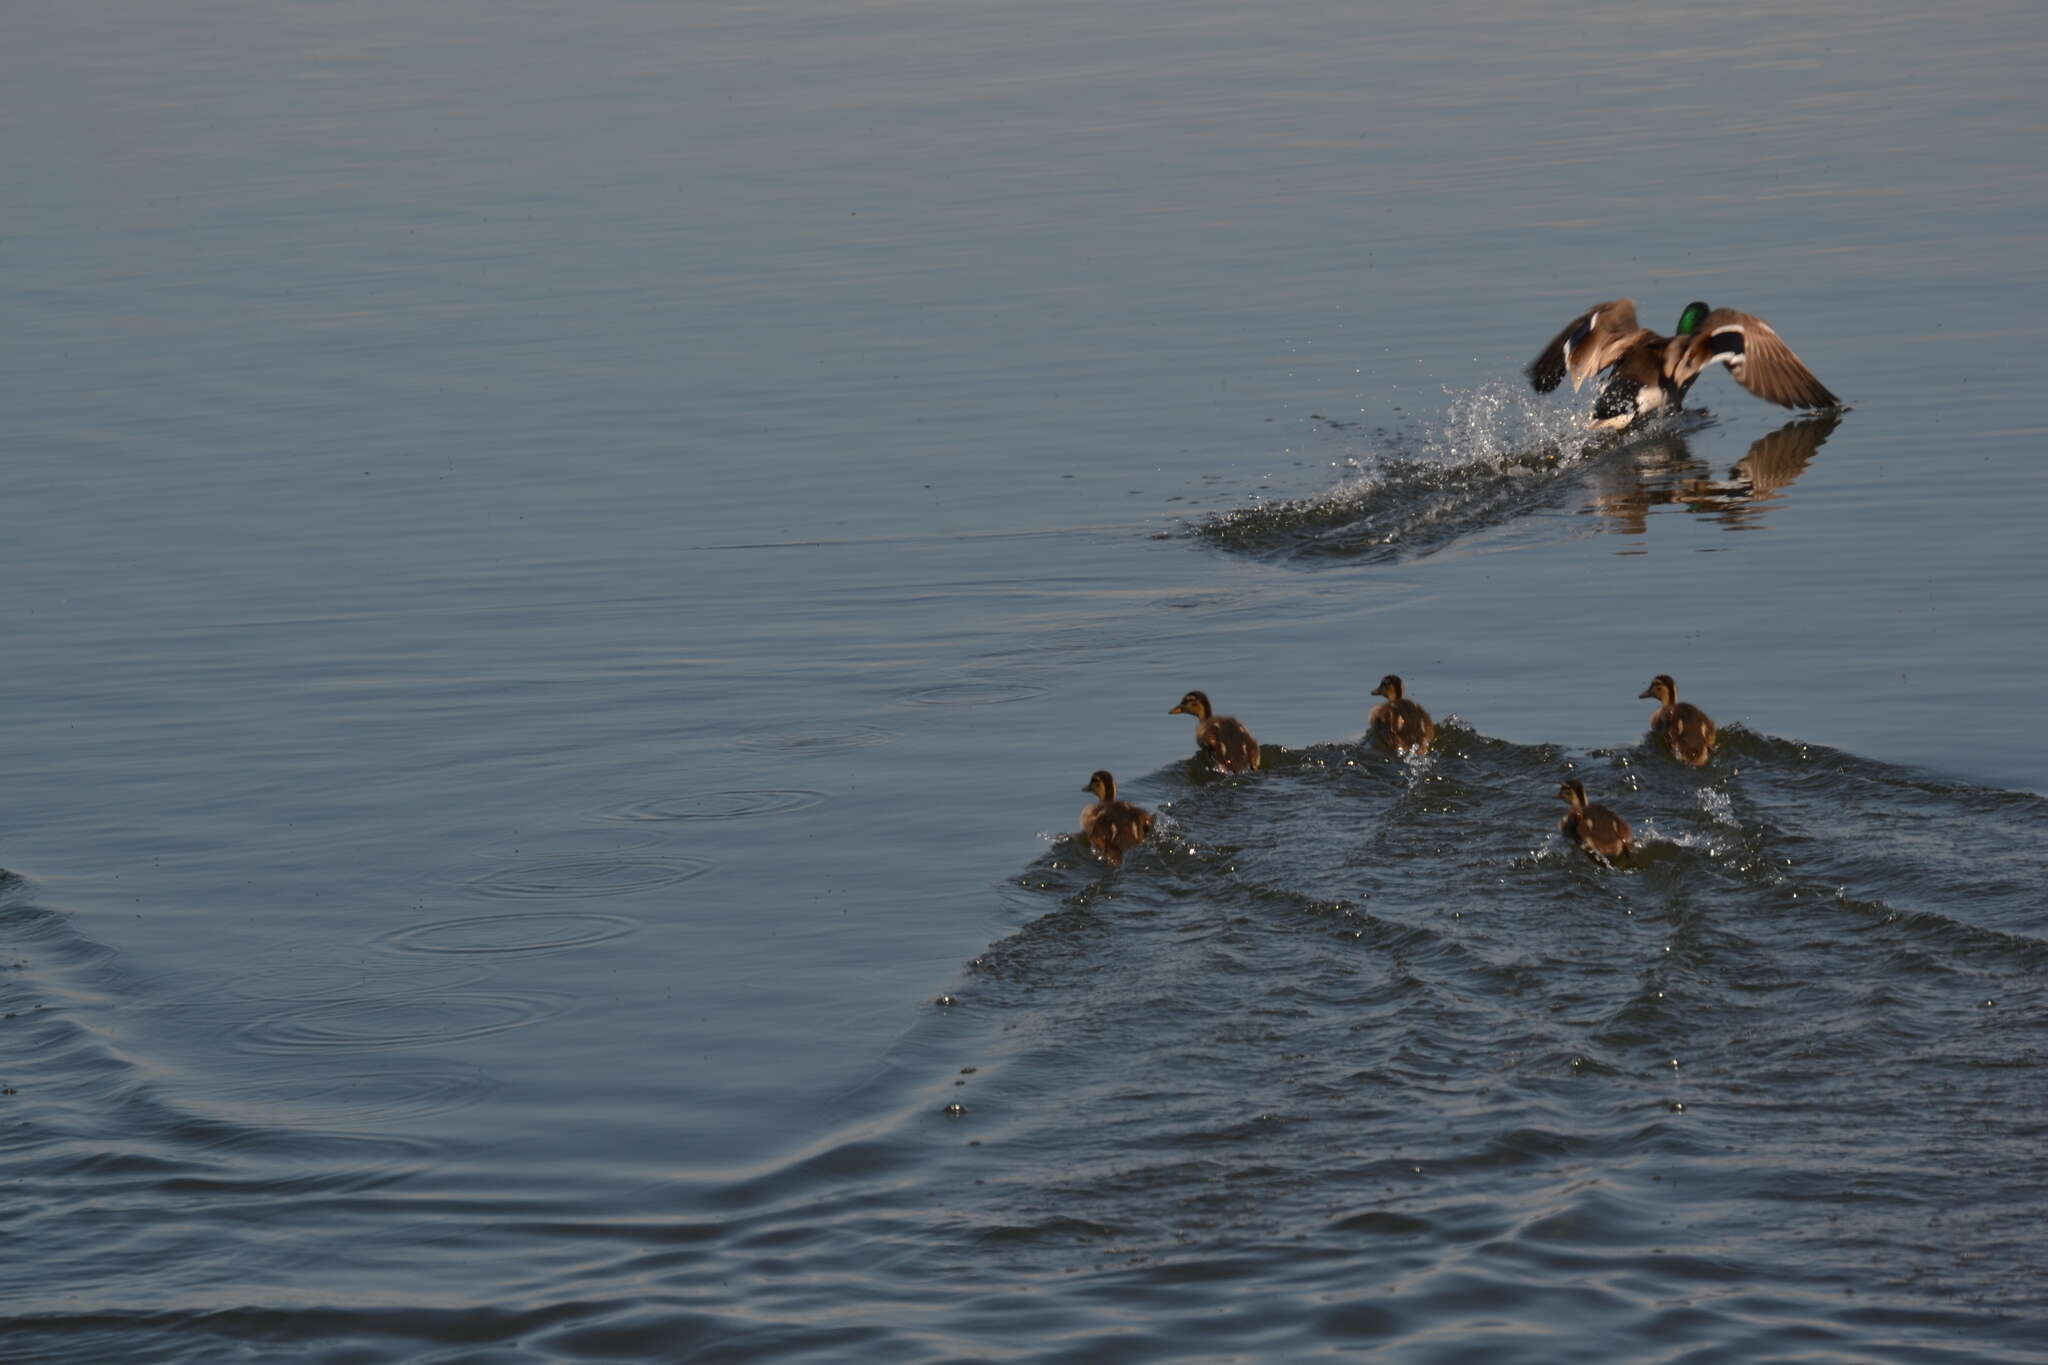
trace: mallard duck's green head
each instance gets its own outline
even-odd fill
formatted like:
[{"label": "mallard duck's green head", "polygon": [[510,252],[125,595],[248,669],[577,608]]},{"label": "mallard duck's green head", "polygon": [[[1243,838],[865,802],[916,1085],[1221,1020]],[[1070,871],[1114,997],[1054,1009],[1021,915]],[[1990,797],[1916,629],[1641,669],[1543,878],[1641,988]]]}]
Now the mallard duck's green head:
[{"label": "mallard duck's green head", "polygon": [[1682,312],[1677,325],[1677,335],[1688,336],[1695,334],[1710,311],[1709,305],[1702,301],[1694,301],[1686,306]]}]

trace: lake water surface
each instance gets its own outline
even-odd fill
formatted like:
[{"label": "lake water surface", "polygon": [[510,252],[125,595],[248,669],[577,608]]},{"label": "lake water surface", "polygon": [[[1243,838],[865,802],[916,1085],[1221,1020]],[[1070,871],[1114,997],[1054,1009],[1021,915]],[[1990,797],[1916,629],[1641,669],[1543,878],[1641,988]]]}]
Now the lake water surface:
[{"label": "lake water surface", "polygon": [[[0,52],[6,656],[0,826],[0,1359],[103,1361],[957,1360],[1946,1361],[2048,1359],[2048,733],[2036,715],[2048,644],[2048,440],[2037,310],[2048,282],[2048,13],[2033,3],[1435,6],[993,3],[109,4],[22,7]],[[1802,420],[1709,373],[1684,418],[1615,444],[1584,439],[1585,397],[1529,395],[1518,371],[1574,313],[1624,295],[1660,330],[1694,297],[1766,315],[1851,410]],[[1161,815],[1161,836],[1110,870],[1070,835],[1095,767]],[[1641,856],[1606,869],[1557,840],[1557,781],[1572,774],[1637,823]],[[1399,761],[1358,746],[1376,681],[1392,671],[1444,722],[1440,753]],[[1709,768],[1679,769],[1643,741],[1659,671],[1728,731]],[[1189,687],[1254,726],[1266,770],[1222,778],[1190,762]]]}]

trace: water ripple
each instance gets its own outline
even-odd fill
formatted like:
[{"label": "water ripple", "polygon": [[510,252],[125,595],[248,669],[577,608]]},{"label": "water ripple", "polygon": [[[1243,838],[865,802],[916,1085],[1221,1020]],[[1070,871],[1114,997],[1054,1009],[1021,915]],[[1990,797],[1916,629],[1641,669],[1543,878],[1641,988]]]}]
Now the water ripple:
[{"label": "water ripple", "polygon": [[825,799],[824,793],[805,789],[734,789],[698,791],[644,799],[594,811],[596,819],[627,823],[673,821],[715,821],[758,818],[795,813],[815,806]]},{"label": "water ripple", "polygon": [[539,912],[466,917],[414,925],[386,936],[382,942],[401,951],[430,954],[532,954],[565,951],[624,937],[640,927],[639,921],[627,916],[572,912]]},{"label": "water ripple", "polygon": [[[1420,768],[1347,744],[1292,749],[1253,782],[1209,783],[1177,763],[1147,776],[1164,836],[1110,870],[1062,834],[1000,894],[1021,925],[969,963],[960,992],[975,1010],[933,1013],[934,1034],[980,1019],[994,1026],[963,1122],[987,1147],[936,1159],[966,1182],[949,1202],[948,1238],[1001,1252],[1011,1276],[1111,1275],[1125,1295],[1213,1267],[1219,1247],[1331,1246],[1327,1281],[1313,1252],[1244,1273],[1294,1301],[1290,1323],[1326,1292],[1344,1339],[1404,1339],[1424,1325],[1519,1303],[1544,1322],[1567,1291],[1624,1340],[1651,1329],[1779,1342],[1791,1323],[1828,1321],[1843,1341],[1865,1339],[1848,1316],[1876,1298],[1929,1339],[1990,1319],[1915,1288],[1945,1273],[2018,1317],[2048,1313],[2038,1255],[2024,1237],[1928,1240],[1921,1221],[1932,1205],[2001,1229],[2048,1214],[2048,1204],[1990,1173],[2013,1161],[2015,1134],[2048,1130],[2013,1088],[2048,1076],[2048,1053],[2024,1020],[2048,1002],[2038,874],[2048,800],[1978,788],[1732,727],[1724,758],[1704,774],[1660,759],[1648,745],[1581,757],[1446,727],[1442,751]],[[1646,832],[1644,851],[1619,869],[1594,864],[1554,836],[1556,779],[1576,769]],[[1715,1311],[1689,1325],[1636,1311],[1636,1295],[1674,1298],[1746,1285],[1740,1323]],[[1360,1238],[1394,1257],[1370,1303],[1352,1303]],[[1509,1334],[1478,1334],[1485,1359],[1542,1359]],[[1627,1296],[1584,1287],[1618,1275],[1635,1286]],[[1914,1154],[1942,1151],[1941,1172]]]},{"label": "water ripple", "polygon": [[277,1124],[281,1114],[290,1114],[297,1125],[350,1126],[396,1124],[470,1106],[487,1096],[496,1087],[489,1074],[478,1068],[444,1067],[380,1069],[268,1077],[208,1093],[205,1107],[248,1123]]},{"label": "water ripple", "polygon": [[511,900],[568,900],[633,894],[664,888],[702,875],[712,866],[707,860],[679,855],[659,857],[596,855],[535,860],[485,875],[467,882],[468,889],[479,896]]},{"label": "water ripple", "polygon": [[435,1046],[479,1038],[537,1023],[560,1013],[568,1007],[565,999],[526,994],[440,993],[424,996],[328,1001],[265,1016],[240,1029],[239,1042],[255,1051],[290,1052],[321,1049],[376,1050]]},{"label": "water ripple", "polygon": [[966,707],[1004,705],[1030,700],[1047,694],[1049,688],[1034,684],[987,681],[972,681],[926,687],[904,694],[902,700],[907,704],[929,706]]},{"label": "water ripple", "polygon": [[745,750],[794,756],[825,756],[890,744],[898,738],[895,731],[874,723],[848,723],[828,720],[806,724],[766,727],[746,732],[733,739],[735,746]]}]

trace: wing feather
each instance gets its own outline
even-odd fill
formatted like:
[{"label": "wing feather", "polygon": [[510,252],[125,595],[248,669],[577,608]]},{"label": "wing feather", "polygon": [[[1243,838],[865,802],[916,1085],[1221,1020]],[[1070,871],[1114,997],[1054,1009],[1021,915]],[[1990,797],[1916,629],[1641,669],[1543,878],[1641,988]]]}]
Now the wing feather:
[{"label": "wing feather", "polygon": [[1637,322],[1634,300],[1621,299],[1599,303],[1566,326],[1524,371],[1536,392],[1552,392],[1568,374],[1576,393],[1586,380],[1613,364],[1643,332]]},{"label": "wing feather", "polygon": [[1765,320],[1731,309],[1714,309],[1706,317],[1677,360],[1674,377],[1682,384],[1688,383],[1708,365],[1723,360],[1738,383],[1760,398],[1792,409],[1815,409],[1841,407],[1841,401],[1819,381]]}]

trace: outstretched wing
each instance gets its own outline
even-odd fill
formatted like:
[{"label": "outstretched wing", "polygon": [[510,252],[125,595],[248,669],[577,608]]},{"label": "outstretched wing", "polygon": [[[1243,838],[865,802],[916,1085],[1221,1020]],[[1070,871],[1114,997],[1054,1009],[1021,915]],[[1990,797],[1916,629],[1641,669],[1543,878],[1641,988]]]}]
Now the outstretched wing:
[{"label": "outstretched wing", "polygon": [[1708,313],[1697,332],[1676,358],[1674,379],[1686,385],[1708,365],[1725,362],[1736,381],[1758,397],[1788,408],[1813,409],[1841,407],[1841,401],[1812,374],[1769,324],[1760,318],[1729,309],[1716,309]]},{"label": "outstretched wing", "polygon": [[1599,303],[1566,326],[1524,371],[1536,392],[1551,392],[1569,373],[1576,393],[1587,379],[1611,365],[1643,332],[1637,322],[1634,300],[1622,299]]}]

